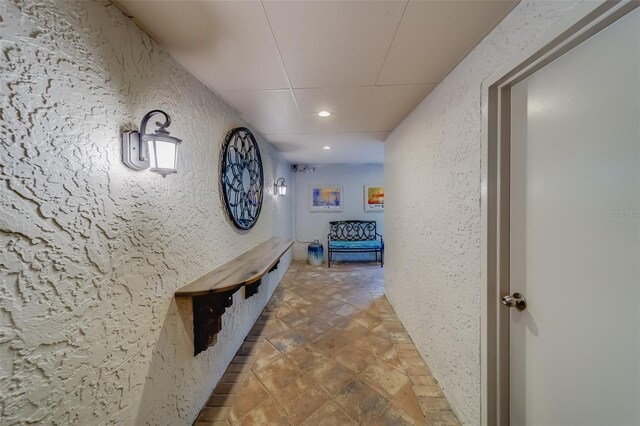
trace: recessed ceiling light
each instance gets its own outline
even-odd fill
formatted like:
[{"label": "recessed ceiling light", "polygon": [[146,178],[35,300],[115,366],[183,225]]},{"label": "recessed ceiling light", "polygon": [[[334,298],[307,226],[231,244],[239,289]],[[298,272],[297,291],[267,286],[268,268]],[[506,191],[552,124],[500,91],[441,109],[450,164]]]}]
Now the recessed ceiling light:
[{"label": "recessed ceiling light", "polygon": [[323,149],[326,150],[330,150],[331,148],[331,146],[324,146]]},{"label": "recessed ceiling light", "polygon": [[317,114],[321,117],[328,117],[332,114],[330,112],[326,111],[322,110],[324,111],[321,111]]}]

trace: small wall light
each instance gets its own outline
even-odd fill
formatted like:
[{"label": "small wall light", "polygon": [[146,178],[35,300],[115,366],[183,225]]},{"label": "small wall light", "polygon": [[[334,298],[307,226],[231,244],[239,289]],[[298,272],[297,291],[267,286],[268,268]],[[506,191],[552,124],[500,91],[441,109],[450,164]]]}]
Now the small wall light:
[{"label": "small wall light", "polygon": [[282,196],[286,195],[287,191],[287,185],[285,184],[285,180],[284,178],[280,178],[276,181],[275,186],[275,193],[281,196]]},{"label": "small wall light", "polygon": [[[178,145],[183,141],[170,135],[166,128],[170,126],[171,122],[169,115],[160,110],[152,110],[143,117],[140,127],[140,131],[123,131],[122,141],[123,163],[133,170],[143,170],[150,167],[150,171],[157,173],[165,177],[170,174],[176,173],[177,153]],[[146,133],[147,122],[156,114],[160,114],[164,116],[164,123],[156,122],[157,128],[154,133]]]}]

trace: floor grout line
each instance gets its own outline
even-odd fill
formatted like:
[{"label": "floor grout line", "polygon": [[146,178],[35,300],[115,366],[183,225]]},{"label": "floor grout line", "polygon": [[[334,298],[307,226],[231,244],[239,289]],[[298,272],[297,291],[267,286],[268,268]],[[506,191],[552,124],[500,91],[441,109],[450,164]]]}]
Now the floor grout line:
[{"label": "floor grout line", "polygon": [[[231,425],[240,422],[256,410],[257,415],[267,415],[274,412],[264,404],[268,401],[274,401],[275,412],[293,425],[304,423],[315,416],[329,414],[361,424],[375,421],[393,425],[395,416],[407,416],[420,424],[427,424],[429,418],[435,416],[443,424],[459,425],[438,384],[425,363],[392,306],[382,291],[381,269],[350,264],[347,271],[339,271],[340,264],[330,270],[316,268],[294,263],[272,295],[222,377],[219,384],[226,391],[232,392],[230,406],[213,407],[206,405],[210,413],[221,413]],[[244,412],[236,419],[234,409],[244,396],[243,391],[254,380],[266,397],[260,403]],[[321,395],[322,401],[305,401],[303,396],[293,398],[304,405],[283,405],[271,390],[307,390]],[[348,388],[356,391],[358,397],[375,394],[376,405],[375,411],[367,412],[365,408],[352,407]],[[296,376],[291,380],[264,382],[279,377],[277,368],[286,365]],[[442,396],[431,398],[417,397],[416,387],[431,386]],[[397,374],[396,384],[385,384],[383,375],[378,384],[370,382],[375,374]],[[343,319],[332,326],[320,317],[323,310]],[[311,357],[309,366],[318,361],[326,369],[321,372],[304,366],[305,356]],[[363,364],[356,357],[368,348],[373,351],[371,360]],[[322,376],[343,370],[335,383],[320,381]],[[416,385],[411,377],[430,377],[415,382],[434,380],[433,384]],[[401,356],[399,345],[408,345],[404,350],[415,351],[414,356]],[[410,374],[409,369],[418,370],[421,365],[425,367],[420,376]],[[290,341],[291,346],[279,347],[277,338]],[[376,342],[385,342],[386,349],[378,351]],[[407,411],[407,401],[413,401],[413,414]],[[217,386],[207,400],[224,394],[216,393]],[[254,371],[261,360],[269,360]],[[431,401],[435,410],[427,410]],[[309,353],[296,353],[300,348]],[[335,311],[347,312],[344,317]],[[280,389],[278,383],[285,385]]]}]

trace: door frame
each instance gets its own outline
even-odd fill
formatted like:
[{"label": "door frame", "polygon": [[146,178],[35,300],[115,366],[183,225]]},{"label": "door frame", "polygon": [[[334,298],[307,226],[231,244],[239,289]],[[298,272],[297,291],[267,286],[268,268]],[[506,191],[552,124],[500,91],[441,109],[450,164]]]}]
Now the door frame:
[{"label": "door frame", "polygon": [[510,179],[510,147],[511,87],[523,80],[630,12],[640,5],[638,0],[599,0],[580,2],[542,36],[484,81],[482,87],[481,215],[482,222],[481,239],[482,287],[481,316],[481,418],[483,425],[509,425],[509,310],[501,305],[500,298],[510,293],[509,273],[510,213],[509,197]]}]

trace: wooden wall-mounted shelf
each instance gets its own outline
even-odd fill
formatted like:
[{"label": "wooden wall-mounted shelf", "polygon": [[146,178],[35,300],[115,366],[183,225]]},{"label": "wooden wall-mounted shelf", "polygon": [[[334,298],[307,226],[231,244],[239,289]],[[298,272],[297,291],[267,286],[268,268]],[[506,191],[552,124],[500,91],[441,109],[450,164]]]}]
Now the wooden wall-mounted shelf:
[{"label": "wooden wall-mounted shelf", "polygon": [[293,240],[281,238],[271,238],[203,276],[176,291],[175,297],[187,297],[192,299],[194,335],[194,354],[196,355],[215,343],[217,334],[222,329],[222,316],[227,308],[231,306],[233,301],[232,295],[241,288],[245,287],[245,300],[257,293],[263,276],[276,269],[279,263],[280,259],[293,244]]}]

